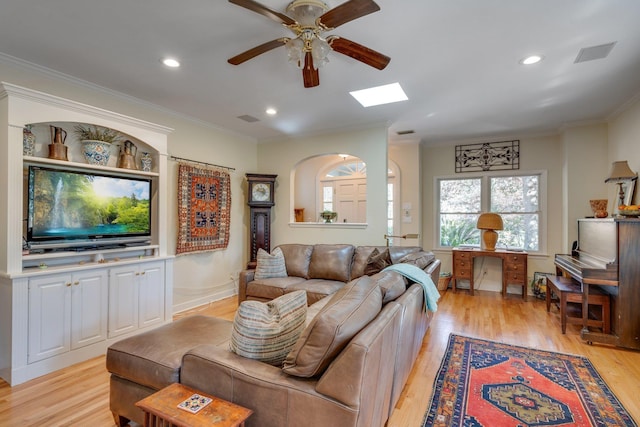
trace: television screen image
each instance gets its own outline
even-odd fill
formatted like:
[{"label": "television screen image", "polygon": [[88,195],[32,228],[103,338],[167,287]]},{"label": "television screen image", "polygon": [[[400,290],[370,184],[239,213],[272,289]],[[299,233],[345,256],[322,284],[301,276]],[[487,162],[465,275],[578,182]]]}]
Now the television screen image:
[{"label": "television screen image", "polygon": [[124,177],[97,173],[52,169],[35,166],[30,166],[28,188],[28,215],[27,238],[30,243],[80,239],[98,240],[139,236],[150,236],[151,226],[151,179]]}]

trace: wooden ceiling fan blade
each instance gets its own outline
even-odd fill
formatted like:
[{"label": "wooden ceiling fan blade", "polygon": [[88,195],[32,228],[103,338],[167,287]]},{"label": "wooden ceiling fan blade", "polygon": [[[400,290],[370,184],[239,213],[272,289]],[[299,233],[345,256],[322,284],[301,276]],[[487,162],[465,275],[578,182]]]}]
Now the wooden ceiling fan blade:
[{"label": "wooden ceiling fan blade", "polygon": [[351,57],[370,66],[380,70],[384,69],[390,61],[390,57],[387,56],[373,50],[350,40],[339,37],[334,37],[330,42],[331,48],[335,51]]},{"label": "wooden ceiling fan blade", "polygon": [[334,28],[361,17],[380,10],[380,8],[373,0],[350,0],[326,12],[319,18],[319,22],[328,28]]},{"label": "wooden ceiling fan blade", "polygon": [[286,38],[280,38],[262,44],[246,51],[227,60],[231,65],[238,65],[259,55],[266,52],[276,48],[282,46],[286,43]]},{"label": "wooden ceiling fan blade", "polygon": [[292,25],[297,22],[288,16],[273,10],[253,0],[229,0],[229,2],[245,8],[269,18],[277,22],[287,25]]},{"label": "wooden ceiling fan blade", "polygon": [[304,86],[306,88],[314,87],[319,85],[319,74],[318,70],[314,68],[313,63],[313,57],[311,53],[307,52],[305,56],[305,62],[303,70],[302,70]]}]

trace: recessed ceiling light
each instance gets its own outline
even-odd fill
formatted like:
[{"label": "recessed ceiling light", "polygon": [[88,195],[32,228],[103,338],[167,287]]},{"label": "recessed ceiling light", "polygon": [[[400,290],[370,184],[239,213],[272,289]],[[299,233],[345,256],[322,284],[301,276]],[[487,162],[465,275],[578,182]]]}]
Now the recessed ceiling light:
[{"label": "recessed ceiling light", "polygon": [[526,57],[521,60],[520,63],[524,65],[530,65],[535,64],[541,61],[544,57],[540,55],[533,55]]},{"label": "recessed ceiling light", "polygon": [[267,108],[265,112],[269,115],[275,115],[277,114],[277,110],[275,108],[269,107],[271,108]]},{"label": "recessed ceiling light", "polygon": [[180,67],[180,63],[178,60],[171,58],[165,58],[160,61],[164,64],[164,65],[171,68],[175,68]]},{"label": "recessed ceiling light", "polygon": [[408,100],[407,96],[401,87],[399,83],[394,83],[362,90],[349,92],[353,97],[365,107],[368,107],[396,102]]}]

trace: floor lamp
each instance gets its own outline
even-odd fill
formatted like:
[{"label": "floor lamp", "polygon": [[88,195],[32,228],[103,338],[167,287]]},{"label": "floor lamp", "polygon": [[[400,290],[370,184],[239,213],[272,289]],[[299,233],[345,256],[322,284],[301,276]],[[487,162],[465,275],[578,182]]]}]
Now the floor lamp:
[{"label": "floor lamp", "polygon": [[386,240],[386,246],[389,247],[390,245],[390,240],[393,238],[411,239],[415,239],[419,238],[419,234],[415,234],[395,235],[386,235],[385,233],[384,237]]}]

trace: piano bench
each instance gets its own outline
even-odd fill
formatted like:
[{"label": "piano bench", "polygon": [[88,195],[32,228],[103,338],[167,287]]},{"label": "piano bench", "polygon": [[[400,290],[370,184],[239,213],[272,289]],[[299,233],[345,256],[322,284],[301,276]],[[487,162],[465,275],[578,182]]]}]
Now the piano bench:
[{"label": "piano bench", "polygon": [[[606,334],[610,333],[610,295],[597,287],[590,287],[588,304],[589,318],[585,326],[582,316],[582,288],[581,284],[574,281],[570,278],[561,276],[547,276],[546,310],[550,312],[551,294],[554,293],[558,296],[561,321],[562,334],[565,334],[567,323],[576,324],[580,324],[584,327],[598,327]],[[595,313],[592,308],[600,307],[600,313]]]}]

